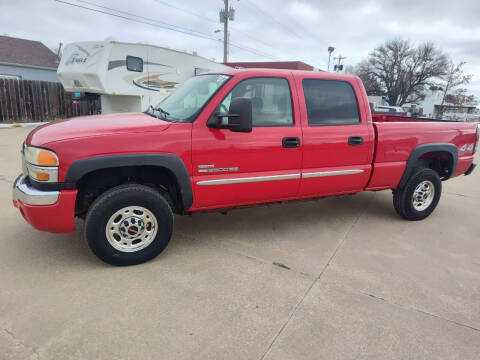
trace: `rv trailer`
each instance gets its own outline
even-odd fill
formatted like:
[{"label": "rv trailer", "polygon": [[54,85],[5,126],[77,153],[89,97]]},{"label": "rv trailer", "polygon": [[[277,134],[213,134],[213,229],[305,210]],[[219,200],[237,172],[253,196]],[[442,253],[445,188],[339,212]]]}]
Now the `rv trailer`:
[{"label": "rv trailer", "polygon": [[57,72],[59,78],[66,91],[85,94],[85,97],[100,96],[102,113],[132,112],[145,111],[151,105],[155,106],[177,86],[191,77],[210,71],[221,71],[230,67],[196,55],[163,47],[138,43],[127,43],[110,40],[103,41],[83,42],[68,44],[65,48]]}]

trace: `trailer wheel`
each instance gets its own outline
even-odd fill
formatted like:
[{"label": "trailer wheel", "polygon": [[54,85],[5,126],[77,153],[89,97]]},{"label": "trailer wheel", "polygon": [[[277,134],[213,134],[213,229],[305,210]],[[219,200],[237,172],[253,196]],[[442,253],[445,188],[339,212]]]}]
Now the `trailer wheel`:
[{"label": "trailer wheel", "polygon": [[436,171],[428,168],[416,168],[407,183],[401,188],[395,190],[393,198],[394,207],[397,213],[406,220],[414,221],[423,219],[429,216],[435,209],[440,199],[442,188],[442,184],[439,176]]},{"label": "trailer wheel", "polygon": [[173,227],[173,213],[168,203],[156,190],[143,185],[129,184],[115,187],[107,191],[98,197],[90,207],[87,213],[85,223],[85,237],[88,244],[93,253],[102,260],[112,265],[122,266],[139,264],[148,261],[162,252],[168,244],[172,235]]}]

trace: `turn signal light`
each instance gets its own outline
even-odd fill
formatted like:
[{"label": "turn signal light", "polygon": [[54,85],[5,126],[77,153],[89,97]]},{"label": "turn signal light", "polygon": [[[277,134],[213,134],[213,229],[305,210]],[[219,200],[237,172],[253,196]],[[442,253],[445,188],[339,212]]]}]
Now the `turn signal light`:
[{"label": "turn signal light", "polygon": [[49,151],[44,150],[40,150],[38,154],[38,165],[43,166],[56,166],[58,165],[58,161],[57,156],[53,153]]},{"label": "turn signal light", "polygon": [[37,172],[36,175],[37,180],[42,181],[48,181],[49,179],[50,178],[48,173]]}]

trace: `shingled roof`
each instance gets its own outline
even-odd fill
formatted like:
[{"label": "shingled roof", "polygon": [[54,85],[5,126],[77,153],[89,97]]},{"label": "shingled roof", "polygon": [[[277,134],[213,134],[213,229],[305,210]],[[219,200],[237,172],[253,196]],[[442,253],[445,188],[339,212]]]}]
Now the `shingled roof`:
[{"label": "shingled roof", "polygon": [[5,36],[0,36],[0,63],[7,63],[31,66],[45,67],[55,69],[59,66],[56,62],[56,54],[54,53],[41,42]]}]

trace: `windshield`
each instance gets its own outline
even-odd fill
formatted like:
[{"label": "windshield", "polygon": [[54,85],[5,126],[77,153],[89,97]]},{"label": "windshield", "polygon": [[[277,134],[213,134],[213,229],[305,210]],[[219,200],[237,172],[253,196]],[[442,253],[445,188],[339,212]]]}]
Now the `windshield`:
[{"label": "windshield", "polygon": [[160,112],[166,121],[189,121],[196,114],[221,87],[231,77],[227,75],[217,74],[209,74],[205,75],[200,75],[189,79],[174,92],[160,102],[157,106],[153,107],[153,110]]}]

